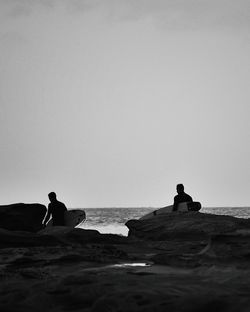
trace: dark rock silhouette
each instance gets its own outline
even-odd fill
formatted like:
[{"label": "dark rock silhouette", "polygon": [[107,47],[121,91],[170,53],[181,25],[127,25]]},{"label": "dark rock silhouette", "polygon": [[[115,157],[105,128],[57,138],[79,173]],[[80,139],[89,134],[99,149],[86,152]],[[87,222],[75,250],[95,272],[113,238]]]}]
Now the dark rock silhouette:
[{"label": "dark rock silhouette", "polygon": [[23,231],[11,231],[4,229],[0,228],[0,249],[3,248],[8,248],[29,247],[42,246],[46,247],[48,246],[63,245],[63,241],[59,239],[55,236],[47,235],[40,235],[36,233],[29,232]]},{"label": "dark rock silhouette", "polygon": [[250,230],[242,229],[229,233],[211,236],[209,243],[205,249],[200,253],[215,259],[216,257],[219,261],[223,260],[229,261],[227,260],[235,261],[239,260],[242,264],[244,261],[249,262],[250,256]]},{"label": "dark rock silhouette", "polygon": [[93,243],[110,244],[120,244],[127,243],[127,238],[125,237],[113,234],[101,234],[95,230],[86,230],[78,228],[72,228],[61,226],[56,227],[47,228],[36,233],[32,233],[23,231],[11,231],[4,229],[0,228],[0,248],[21,247],[44,246],[83,246],[87,244]]},{"label": "dark rock silhouette", "polygon": [[[228,274],[233,276],[239,270],[247,270],[246,276],[248,276],[250,268],[249,262],[250,256],[249,249],[250,251],[250,230],[238,230],[231,233],[216,235],[210,237],[208,244],[198,252],[194,252],[192,248],[184,250],[180,248],[176,248],[178,244],[176,240],[174,240],[175,244],[175,248],[169,248],[170,246],[163,252],[152,257],[151,259],[154,263],[164,265],[172,266],[180,268],[190,269],[199,268],[207,268],[216,266],[220,268],[225,268],[232,271]],[[180,241],[178,245],[182,245]]]},{"label": "dark rock silhouette", "polygon": [[[122,237],[118,235],[102,234],[94,230],[75,229],[59,226],[44,229],[36,233],[0,229],[0,311],[35,311],[39,312],[48,311],[58,312],[63,311],[109,312],[114,311],[129,312],[133,311],[150,312],[163,312],[167,311],[178,312],[210,311],[227,312],[249,312],[250,301],[249,297],[250,287],[250,264],[249,259],[250,237],[249,220],[198,213],[177,213],[158,219],[141,221],[132,220],[127,223],[130,229],[130,237]],[[152,266],[134,266],[134,263],[152,263]]]},{"label": "dark rock silhouette", "polygon": [[250,219],[244,219],[232,217],[231,216],[207,214],[198,212],[179,212],[175,213],[171,213],[144,220],[130,220],[125,224],[129,229],[129,236],[132,236],[148,240],[159,240],[159,241],[170,238],[182,238],[184,239],[193,237],[195,239],[207,239],[212,235],[222,234],[236,231],[242,229],[250,229]]},{"label": "dark rock silhouette", "polygon": [[0,206],[0,227],[8,230],[19,231],[27,231],[34,232],[39,231],[42,227],[42,222],[45,216],[47,210],[45,206],[41,204],[35,203],[34,204],[16,203],[17,204],[3,205]]},{"label": "dark rock silhouette", "polygon": [[131,237],[136,237],[148,242],[152,246],[161,249],[161,253],[154,254],[150,260],[157,264],[186,269],[191,269],[216,265],[226,267],[232,266],[237,268],[250,270],[249,262],[250,256],[250,219],[245,219],[222,215],[205,214],[197,212],[189,213],[181,212],[153,218],[149,220],[131,220],[126,223]]}]

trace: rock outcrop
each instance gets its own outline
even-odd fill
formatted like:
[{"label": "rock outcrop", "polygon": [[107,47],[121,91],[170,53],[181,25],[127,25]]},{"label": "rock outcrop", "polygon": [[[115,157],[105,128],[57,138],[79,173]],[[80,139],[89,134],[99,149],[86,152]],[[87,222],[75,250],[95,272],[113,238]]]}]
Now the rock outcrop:
[{"label": "rock outcrop", "polygon": [[[250,270],[240,268],[235,270],[231,267],[218,267],[213,265],[202,267],[192,267],[188,266],[176,269],[169,265],[164,268],[160,266],[145,267],[127,266],[131,260],[130,253],[139,253],[142,246],[147,247],[145,242],[132,242],[126,245],[120,245],[101,243],[93,243],[95,233],[73,233],[77,235],[87,235],[90,240],[82,245],[78,244],[47,246],[36,246],[13,248],[0,248],[0,311],[13,312],[18,312],[22,311],[35,312],[51,311],[56,312],[64,311],[107,312],[148,312],[152,311],[159,312],[171,311],[176,312],[212,311],[225,312],[249,312],[250,301],[249,297],[250,287]],[[113,265],[126,263],[125,267]],[[124,248],[130,249],[129,253],[124,252]],[[35,236],[31,232],[27,236]],[[64,235],[57,232],[57,236]]]},{"label": "rock outcrop", "polygon": [[0,227],[8,230],[19,231],[27,231],[34,232],[39,231],[42,227],[42,222],[45,216],[46,212],[46,208],[44,205],[36,203],[32,204],[16,203],[18,204],[2,205],[0,207]]},{"label": "rock outcrop", "polygon": [[[200,213],[177,213],[160,220],[129,221],[130,237],[122,237],[118,235],[102,234],[94,230],[72,229],[65,227],[55,227],[47,228],[36,233],[0,229],[0,311],[15,312],[72,311],[99,312],[163,312],[167,311],[178,312],[210,311],[227,312],[248,312],[250,304],[250,264],[249,260],[250,236],[249,221],[230,217],[208,215]],[[152,265],[142,266],[144,262]]]},{"label": "rock outcrop", "polygon": [[0,248],[21,247],[44,246],[42,247],[53,246],[81,246],[92,243],[103,244],[127,244],[127,238],[125,237],[113,234],[101,234],[95,230],[86,230],[78,228],[72,228],[61,226],[57,227],[53,227],[47,228],[36,233],[27,232],[23,231],[11,231],[0,228]]},{"label": "rock outcrop", "polygon": [[129,229],[129,236],[132,236],[148,240],[158,241],[162,241],[166,239],[177,238],[181,238],[185,239],[192,238],[203,239],[208,238],[212,235],[222,234],[236,231],[242,229],[250,229],[250,219],[242,219],[229,216],[208,214],[197,212],[176,212],[174,213],[170,213],[163,216],[155,216],[154,218],[147,220],[130,220],[125,224]]}]

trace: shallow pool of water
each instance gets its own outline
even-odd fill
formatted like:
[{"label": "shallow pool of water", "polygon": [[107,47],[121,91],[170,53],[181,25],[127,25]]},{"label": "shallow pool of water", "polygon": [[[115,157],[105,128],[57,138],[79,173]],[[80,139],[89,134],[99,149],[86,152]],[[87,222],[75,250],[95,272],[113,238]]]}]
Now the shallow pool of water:
[{"label": "shallow pool of water", "polygon": [[132,263],[123,263],[111,265],[110,267],[124,268],[135,267],[147,267],[152,265],[151,263],[141,262],[136,262]]}]

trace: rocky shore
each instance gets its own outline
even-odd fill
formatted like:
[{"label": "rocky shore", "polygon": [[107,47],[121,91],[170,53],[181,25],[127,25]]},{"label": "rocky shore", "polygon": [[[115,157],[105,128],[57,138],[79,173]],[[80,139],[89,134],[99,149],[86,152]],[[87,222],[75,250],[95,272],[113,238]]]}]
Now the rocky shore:
[{"label": "rocky shore", "polygon": [[[12,218],[8,219],[8,206],[0,210],[0,220],[5,217],[5,223],[0,221],[0,311],[6,312],[29,311],[65,311],[122,312],[128,311],[159,312],[163,311],[180,312],[206,311],[231,312],[248,312],[250,307],[250,220],[224,216],[211,215],[200,212],[174,213],[149,220],[130,220],[126,224],[129,229],[129,237],[109,234],[101,234],[95,230],[72,229],[64,227],[56,227],[35,231],[34,227],[30,227],[25,217],[27,207],[22,210],[19,205],[17,214],[11,209]],[[43,217],[42,206],[33,206],[33,216],[37,215],[35,224],[37,229]],[[15,215],[19,220],[18,231],[8,226],[8,220],[15,219]],[[20,220],[25,220],[23,229]],[[35,208],[40,212],[34,213]]]}]

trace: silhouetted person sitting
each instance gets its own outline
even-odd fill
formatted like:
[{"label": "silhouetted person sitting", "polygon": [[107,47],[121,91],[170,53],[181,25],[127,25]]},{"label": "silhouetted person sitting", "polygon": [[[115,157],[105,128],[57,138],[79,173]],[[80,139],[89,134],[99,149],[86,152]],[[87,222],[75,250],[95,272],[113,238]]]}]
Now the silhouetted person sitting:
[{"label": "silhouetted person sitting", "polygon": [[66,206],[61,202],[57,200],[55,191],[48,194],[48,195],[50,202],[48,206],[48,209],[46,217],[43,223],[46,227],[46,225],[52,215],[52,222],[53,226],[63,226],[65,225],[64,214],[67,210]]},{"label": "silhouetted person sitting", "polygon": [[174,198],[173,211],[177,211],[178,209],[178,205],[179,203],[188,202],[193,202],[193,201],[192,197],[184,192],[184,185],[182,184],[178,184],[176,188],[178,195],[177,194]]}]

